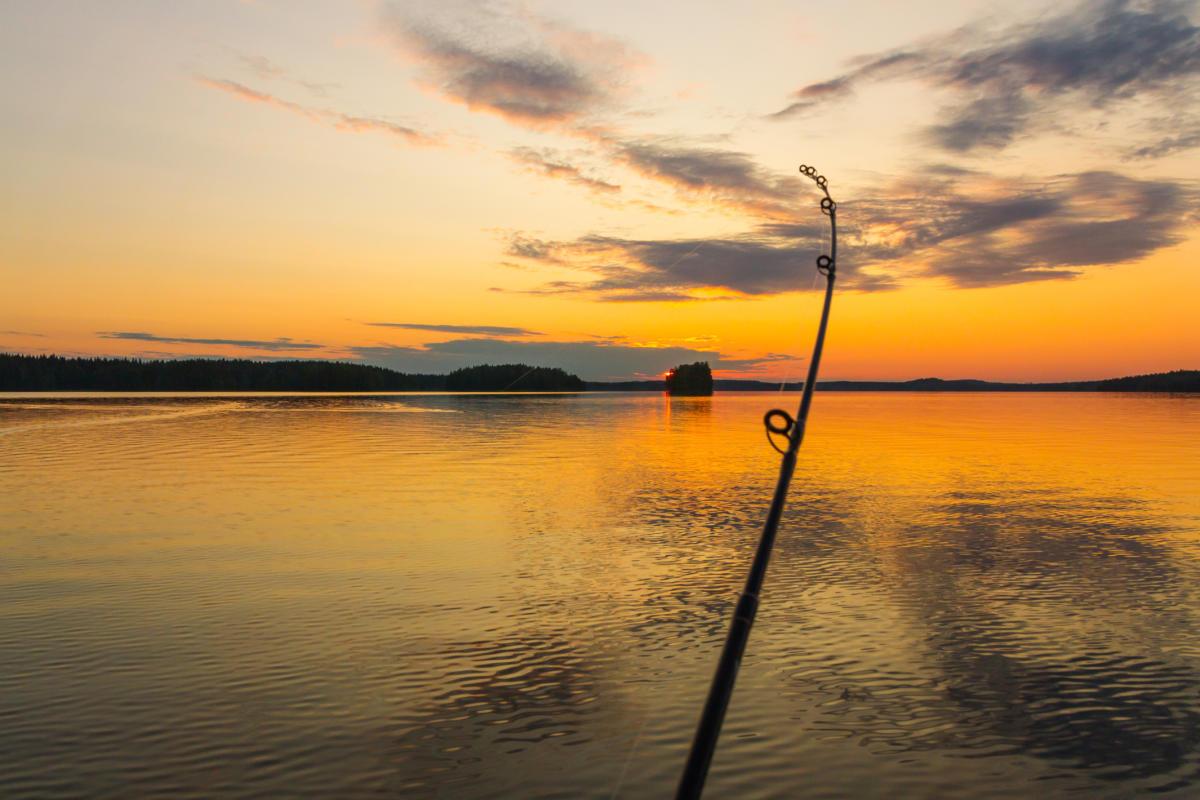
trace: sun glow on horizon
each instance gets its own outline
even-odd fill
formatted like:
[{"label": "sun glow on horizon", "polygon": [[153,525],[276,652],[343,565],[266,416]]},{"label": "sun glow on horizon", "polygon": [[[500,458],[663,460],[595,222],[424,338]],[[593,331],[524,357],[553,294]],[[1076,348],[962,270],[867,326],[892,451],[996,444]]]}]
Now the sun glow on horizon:
[{"label": "sun glow on horizon", "polygon": [[[1030,0],[1008,9],[988,27],[971,26],[993,10],[981,1],[949,5],[923,0],[924,15],[888,6],[746,10],[732,28],[720,8],[688,7],[690,36],[675,36],[679,8],[618,2],[602,8],[573,1],[524,7],[500,2],[466,15],[456,6],[403,2],[287,10],[267,4],[235,4],[207,10],[84,6],[71,15],[51,5],[18,2],[0,11],[0,84],[9,90],[0,137],[7,166],[0,276],[11,290],[0,295],[0,351],[163,358],[198,356],[343,359],[423,373],[498,361],[563,367],[593,380],[663,375],[671,365],[706,360],[720,377],[798,380],[820,307],[813,261],[828,245],[828,226],[796,164],[818,163],[839,200],[839,280],[822,376],[832,379],[980,378],[998,380],[1086,379],[1200,367],[1198,196],[1199,167],[1184,131],[1162,130],[1175,93],[1200,92],[1200,75],[1131,68],[1114,88],[1110,32],[1129,21],[1099,3],[1067,10]],[[1195,15],[1138,8],[1146,30],[1175,29],[1179,38],[1154,43],[1166,57],[1200,36]],[[1074,65],[1069,86],[1047,83],[1025,60],[1030,36]],[[970,98],[954,75],[955,63],[981,69]],[[886,58],[903,47],[916,55],[906,62]]]}]

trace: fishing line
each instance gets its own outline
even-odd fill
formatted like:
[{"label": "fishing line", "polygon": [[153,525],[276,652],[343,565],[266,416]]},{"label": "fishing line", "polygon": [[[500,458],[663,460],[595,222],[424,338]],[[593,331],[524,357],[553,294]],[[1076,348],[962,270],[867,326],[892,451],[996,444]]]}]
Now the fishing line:
[{"label": "fishing line", "polygon": [[515,379],[502,389],[499,391],[506,391],[520,381],[533,372],[538,367],[532,367],[519,377]]},{"label": "fishing line", "polygon": [[[816,290],[817,280],[821,274],[820,270],[815,270],[813,274],[813,279],[809,289],[810,292]],[[785,390],[787,384],[791,374],[790,372],[785,372],[784,377],[779,388],[779,393],[782,394]]]},{"label": "fishing line", "polygon": [[615,800],[618,796],[626,775],[629,766],[640,742],[642,735],[649,720],[649,714],[644,712],[641,724],[625,759],[616,784],[610,797],[610,800]]}]

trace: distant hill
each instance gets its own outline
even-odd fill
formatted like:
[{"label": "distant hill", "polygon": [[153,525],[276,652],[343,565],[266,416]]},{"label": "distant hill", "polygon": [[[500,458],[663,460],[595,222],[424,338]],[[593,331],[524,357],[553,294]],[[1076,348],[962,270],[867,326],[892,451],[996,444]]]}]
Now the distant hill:
[{"label": "distant hill", "polygon": [[[229,359],[144,360],[119,358],[81,358],[0,354],[0,391],[590,391],[665,391],[665,381],[586,382],[560,369],[519,364],[473,366],[457,370],[448,375],[409,374],[366,364],[314,360],[260,361]],[[1179,370],[1170,372],[1091,381],[1045,383],[1014,383],[926,378],[907,381],[826,381],[817,384],[817,390],[854,391],[1045,391],[1200,392],[1200,370]],[[736,379],[715,379],[715,391],[779,391],[779,383]],[[784,389],[797,391],[803,384],[787,383]]]},{"label": "distant hill", "polygon": [[[1200,370],[1178,370],[1173,372],[1091,381],[1027,383],[1005,382],[993,382],[975,379],[948,380],[937,378],[924,378],[905,381],[824,381],[817,384],[818,391],[864,391],[995,392],[1098,391],[1170,392],[1188,393],[1200,392]],[[659,380],[615,382],[587,382],[588,389],[595,391],[663,391],[663,382]],[[715,379],[714,384],[715,391],[780,391],[780,383],[741,379]],[[802,388],[802,382],[789,382],[782,387],[788,391],[796,391]]]}]

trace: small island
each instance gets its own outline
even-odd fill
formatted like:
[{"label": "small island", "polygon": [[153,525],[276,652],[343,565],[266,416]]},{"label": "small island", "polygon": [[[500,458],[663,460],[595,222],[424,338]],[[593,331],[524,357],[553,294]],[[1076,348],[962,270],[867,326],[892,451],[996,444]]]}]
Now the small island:
[{"label": "small island", "polygon": [[675,367],[666,374],[665,379],[667,393],[672,396],[709,396],[713,394],[714,384],[710,367],[707,362],[697,362],[690,364],[686,364]]},{"label": "small island", "polygon": [[445,376],[444,391],[515,391],[536,392],[581,391],[585,389],[585,384],[578,376],[568,373],[560,368],[532,367],[523,364],[485,365],[457,369]]}]

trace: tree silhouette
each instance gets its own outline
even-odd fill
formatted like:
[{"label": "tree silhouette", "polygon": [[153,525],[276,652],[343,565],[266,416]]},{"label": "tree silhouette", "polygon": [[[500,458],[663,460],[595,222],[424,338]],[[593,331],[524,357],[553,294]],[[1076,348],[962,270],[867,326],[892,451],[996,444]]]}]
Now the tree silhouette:
[{"label": "tree silhouette", "polygon": [[706,362],[697,362],[678,366],[668,372],[665,379],[667,393],[674,396],[711,396],[713,392],[713,380],[710,365]]}]

